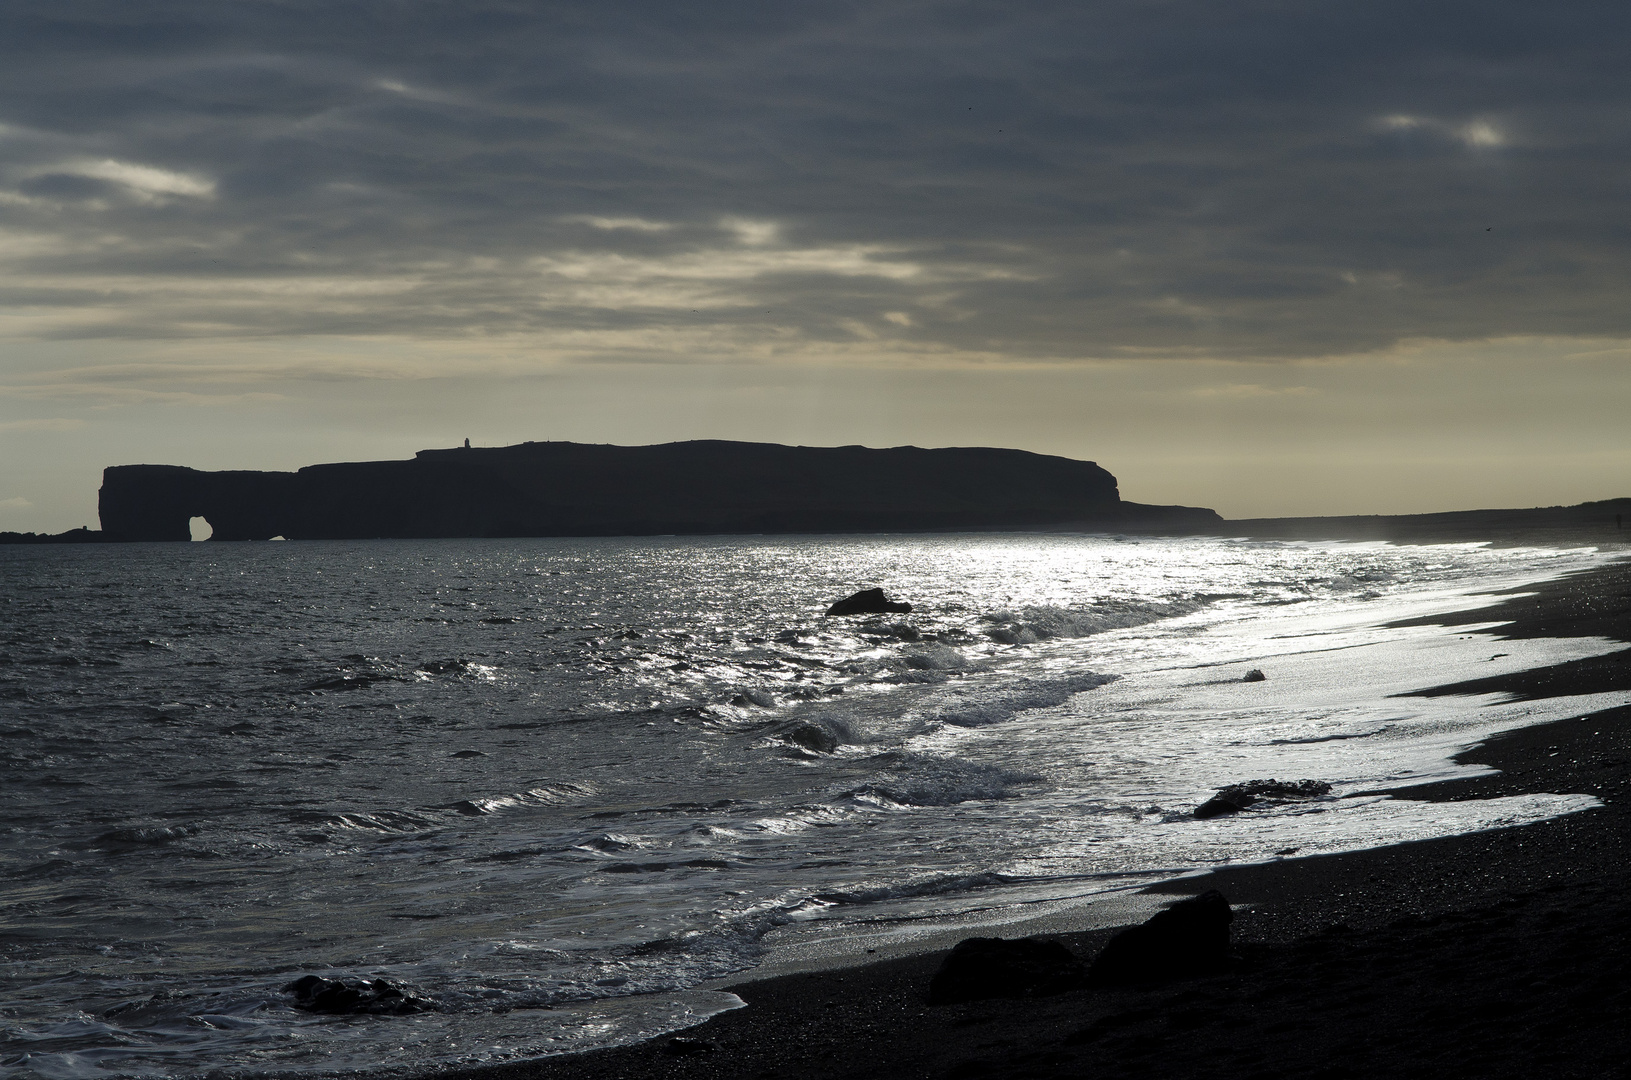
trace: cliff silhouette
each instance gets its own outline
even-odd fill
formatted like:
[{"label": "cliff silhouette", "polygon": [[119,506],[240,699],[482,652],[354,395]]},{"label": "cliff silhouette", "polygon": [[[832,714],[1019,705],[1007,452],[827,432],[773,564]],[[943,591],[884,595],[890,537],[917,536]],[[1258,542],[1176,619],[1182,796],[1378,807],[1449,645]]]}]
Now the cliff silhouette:
[{"label": "cliff silhouette", "polygon": [[204,516],[217,540],[407,538],[902,531],[1082,526],[1122,531],[1187,532],[1212,530],[1222,521],[1213,510],[1122,502],[1114,476],[1094,463],[1009,449],[817,447],[718,441],[696,441],[634,447],[534,441],[510,447],[420,451],[412,460],[320,464],[293,472],[205,471],[161,464],[107,467],[99,497],[103,538],[115,541],[189,540],[189,519]]}]

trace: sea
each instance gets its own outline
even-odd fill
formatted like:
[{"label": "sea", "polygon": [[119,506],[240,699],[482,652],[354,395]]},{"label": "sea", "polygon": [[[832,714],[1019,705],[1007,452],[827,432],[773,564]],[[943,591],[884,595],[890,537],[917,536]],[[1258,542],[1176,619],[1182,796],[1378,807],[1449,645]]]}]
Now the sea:
[{"label": "sea", "polygon": [[[1117,911],[1147,885],[1228,865],[1297,858],[1539,821],[1599,805],[1590,794],[1564,791],[1445,803],[1392,797],[1398,787],[1481,772],[1452,755],[1492,734],[1600,707],[1593,697],[1517,702],[1500,695],[1409,696],[1411,691],[1620,649],[1603,639],[1517,640],[1407,620],[1495,604],[1505,593],[1607,560],[1595,550],[986,533],[978,534],[147,544],[0,548],[0,1073],[7,1077],[252,1076],[421,1071],[550,1055],[656,1037],[740,1004],[730,980],[976,932]],[[303,1010],[285,987],[303,976],[388,981],[427,1003],[414,1015],[330,1015]],[[1330,793],[1201,821],[1193,811],[1224,785],[1265,778],[1329,783]],[[832,601],[872,586],[913,605],[910,614],[826,618]]]}]

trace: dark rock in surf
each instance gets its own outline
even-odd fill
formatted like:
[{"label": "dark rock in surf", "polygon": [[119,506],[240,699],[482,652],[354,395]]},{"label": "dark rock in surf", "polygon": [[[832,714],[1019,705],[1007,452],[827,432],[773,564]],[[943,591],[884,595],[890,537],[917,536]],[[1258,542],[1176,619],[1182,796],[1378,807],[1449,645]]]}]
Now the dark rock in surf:
[{"label": "dark rock in surf", "polygon": [[293,994],[295,1007],[312,1012],[337,1015],[406,1015],[435,1010],[435,1003],[387,980],[328,979],[313,975],[307,975],[282,987],[282,992]]},{"label": "dark rock in surf", "polygon": [[1200,820],[1239,812],[1258,800],[1249,796],[1236,797],[1220,794],[1197,806],[1193,815]]},{"label": "dark rock in surf", "polygon": [[1303,801],[1327,795],[1332,791],[1330,784],[1322,781],[1308,780],[1285,782],[1269,779],[1255,780],[1224,788],[1194,811],[1195,817],[1204,819],[1238,812],[1259,803],[1276,804],[1295,801]]},{"label": "dark rock in surf", "polygon": [[825,727],[809,722],[801,722],[781,734],[781,739],[815,753],[832,754],[839,745],[839,738]]},{"label": "dark rock in surf", "polygon": [[1102,985],[1158,982],[1216,972],[1227,965],[1232,911],[1227,900],[1214,889],[1176,903],[1139,925],[1122,931],[1110,939],[1087,973],[1090,982]]},{"label": "dark rock in surf", "polygon": [[1009,940],[977,937],[961,940],[945,958],[930,984],[927,1000],[931,1006],[991,998],[1031,998],[1063,993],[1084,986],[1088,968],[1061,942],[1037,938]]},{"label": "dark rock in surf", "polygon": [[1266,674],[1260,669],[1254,669],[1247,670],[1241,681],[1246,682],[1257,682],[1266,681]]},{"label": "dark rock in surf", "polygon": [[910,603],[889,601],[880,587],[857,592],[831,605],[825,614],[829,616],[839,616],[865,614],[900,613],[904,614],[913,611]]}]

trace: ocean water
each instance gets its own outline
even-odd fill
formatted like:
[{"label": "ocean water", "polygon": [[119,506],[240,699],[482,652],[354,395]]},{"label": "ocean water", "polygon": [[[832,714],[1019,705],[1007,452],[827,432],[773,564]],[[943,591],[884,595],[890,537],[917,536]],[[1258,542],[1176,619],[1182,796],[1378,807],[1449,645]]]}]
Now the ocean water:
[{"label": "ocean water", "polygon": [[[1492,603],[1490,593],[1599,563],[1598,552],[1057,535],[985,535],[336,542],[0,548],[0,1074],[23,1077],[310,1073],[499,1061],[623,1042],[684,1026],[738,1002],[713,981],[792,955],[1092,904],[1151,882],[1227,863],[1296,857],[1533,821],[1597,805],[1587,792],[1428,805],[1389,797],[1386,789],[1471,772],[1448,757],[1492,732],[1578,713],[1600,701],[1398,696],[1414,689],[1612,650],[1605,640],[1503,641],[1462,628],[1388,628],[1392,620]],[[331,1017],[300,1011],[280,988],[304,974],[391,979],[435,1003],[413,1017]],[[1221,785],[1262,777],[1329,781],[1331,796],[1200,822],[1192,811]],[[917,606],[912,615],[824,619],[830,601],[874,584]]]}]

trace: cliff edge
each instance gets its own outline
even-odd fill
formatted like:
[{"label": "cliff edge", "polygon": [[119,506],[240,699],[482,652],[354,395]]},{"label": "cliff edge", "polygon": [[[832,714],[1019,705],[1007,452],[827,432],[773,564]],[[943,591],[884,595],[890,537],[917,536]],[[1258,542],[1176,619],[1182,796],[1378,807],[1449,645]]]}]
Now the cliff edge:
[{"label": "cliff edge", "polygon": [[216,540],[480,537],[891,531],[1082,526],[1129,530],[1191,532],[1213,528],[1222,520],[1211,510],[1123,503],[1114,476],[1092,463],[1004,448],[828,448],[717,441],[695,441],[636,447],[539,441],[509,447],[420,451],[413,460],[313,465],[295,472],[201,471],[176,466],[132,465],[106,468],[100,495],[101,530],[109,541],[188,540],[191,517],[205,517]]}]

